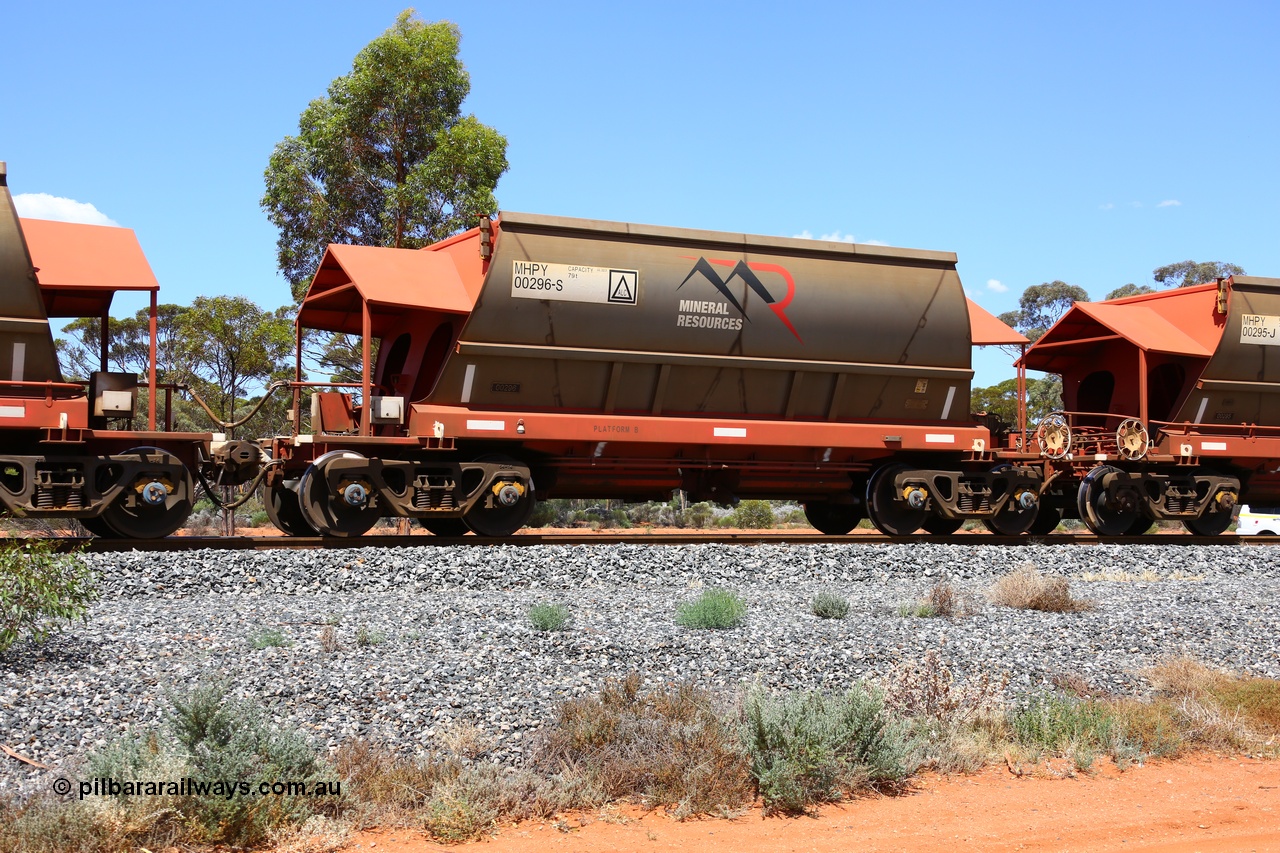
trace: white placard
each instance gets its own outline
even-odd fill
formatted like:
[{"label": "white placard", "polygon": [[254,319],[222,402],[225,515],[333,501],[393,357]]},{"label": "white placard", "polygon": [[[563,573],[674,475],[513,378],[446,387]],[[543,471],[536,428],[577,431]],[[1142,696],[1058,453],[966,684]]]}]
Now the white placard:
[{"label": "white placard", "polygon": [[1261,345],[1280,346],[1280,316],[1268,315],[1243,314],[1241,320],[1240,343],[1247,343]]},{"label": "white placard", "polygon": [[618,305],[637,305],[639,274],[637,270],[630,270],[513,260],[511,293],[512,297]]}]

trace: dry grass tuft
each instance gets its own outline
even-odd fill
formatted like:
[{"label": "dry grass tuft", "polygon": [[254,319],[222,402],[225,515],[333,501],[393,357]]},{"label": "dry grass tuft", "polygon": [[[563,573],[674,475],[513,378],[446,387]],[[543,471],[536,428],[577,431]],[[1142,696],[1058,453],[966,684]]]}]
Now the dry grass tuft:
[{"label": "dry grass tuft", "polygon": [[993,604],[1012,608],[1064,613],[1091,610],[1096,608],[1092,601],[1074,598],[1070,593],[1068,582],[1064,577],[1042,575],[1029,561],[1013,572],[999,579],[990,589],[988,595]]},{"label": "dry grass tuft", "polygon": [[898,609],[899,616],[926,618],[942,617],[947,618],[963,618],[975,609],[969,596],[959,590],[949,581],[941,580],[934,583],[923,598],[912,603],[901,605]]},{"label": "dry grass tuft", "polygon": [[1268,678],[1245,677],[1216,671],[1186,656],[1166,659],[1148,671],[1147,676],[1157,691],[1181,702],[1198,727],[1218,732],[1214,737],[1226,743],[1238,743],[1249,738],[1238,730],[1243,727],[1262,737],[1280,735],[1280,681]]},{"label": "dry grass tuft", "polygon": [[958,684],[952,672],[935,650],[928,650],[921,660],[907,662],[898,666],[890,679],[886,690],[885,703],[888,709],[903,716],[965,723],[984,715],[998,711],[1003,703],[1003,694],[1008,682],[1007,674],[997,679],[985,672],[965,685]]},{"label": "dry grass tuft", "polygon": [[625,680],[609,682],[596,697],[569,701],[562,705],[537,763],[545,770],[560,773],[572,769],[582,774],[608,798],[639,797],[651,804],[673,807],[677,817],[718,813],[749,801],[754,793],[744,752],[733,723],[715,708],[711,694],[687,684],[643,692],[641,677],[633,672]]}]

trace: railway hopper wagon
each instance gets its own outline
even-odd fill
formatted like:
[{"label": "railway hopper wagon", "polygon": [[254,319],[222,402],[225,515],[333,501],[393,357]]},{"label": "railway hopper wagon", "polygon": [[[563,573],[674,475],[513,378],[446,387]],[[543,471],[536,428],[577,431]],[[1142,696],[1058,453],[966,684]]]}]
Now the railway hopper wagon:
[{"label": "railway hopper wagon", "polygon": [[330,245],[298,313],[299,381],[305,329],[359,335],[364,361],[360,396],[323,386],[311,394],[308,429],[300,394],[295,397],[294,434],[263,441],[278,464],[267,475],[266,502],[274,523],[288,533],[356,537],[386,516],[412,517],[439,534],[507,535],[526,523],[537,499],[556,497],[663,499],[681,488],[693,499],[729,503],[748,497],[799,500],[813,525],[826,533],[846,533],[866,516],[888,533],[950,532],[972,517],[1014,533],[1034,522],[1043,473],[1033,460],[1002,461],[993,454],[990,429],[970,416],[971,348],[976,343],[1022,343],[1026,340],[965,299],[952,253],[753,236],[505,212],[499,219],[422,250]]},{"label": "railway hopper wagon", "polygon": [[1031,451],[1053,472],[1045,491],[1043,514],[1080,517],[1095,534],[1143,533],[1154,520],[1180,520],[1191,532],[1213,536],[1228,529],[1236,503],[1275,504],[1280,495],[1280,279],[1236,276],[1208,284],[1100,303],[1077,303],[1023,355],[1020,366],[1062,375],[1064,410],[1041,420]]},{"label": "railway hopper wagon", "polygon": [[[155,371],[157,283],[131,229],[19,219],[8,188],[6,166],[0,162],[0,507],[8,515],[28,518],[75,517],[97,536],[152,539],[173,533],[187,520],[194,498],[193,473],[217,484],[234,484],[252,480],[260,471],[261,453],[255,442],[227,442],[215,433],[186,433],[157,428],[157,399],[174,389],[158,384]],[[108,371],[107,318],[114,294],[126,290],[149,292],[151,309],[149,375],[142,389],[147,390],[147,429],[130,428],[141,398],[137,374]],[[85,381],[66,381],[61,373],[49,319],[88,316],[102,319],[101,367]],[[168,426],[166,405],[160,426]]]}]

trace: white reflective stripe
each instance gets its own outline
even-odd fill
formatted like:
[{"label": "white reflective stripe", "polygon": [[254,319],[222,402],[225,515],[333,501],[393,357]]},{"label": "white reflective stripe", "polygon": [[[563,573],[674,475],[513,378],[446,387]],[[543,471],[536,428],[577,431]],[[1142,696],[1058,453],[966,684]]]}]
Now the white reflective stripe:
[{"label": "white reflective stripe", "polygon": [[825,451],[822,458],[822,462],[829,462],[832,454],[833,448],[828,447]]},{"label": "white reflective stripe", "polygon": [[12,373],[11,381],[21,381],[25,378],[24,374],[25,366],[25,352],[26,344],[21,342],[15,342],[13,346]]},{"label": "white reflective stripe", "polygon": [[941,416],[942,421],[947,419],[955,396],[956,386],[950,386],[948,390]]},{"label": "white reflective stripe", "polygon": [[465,422],[467,430],[484,431],[505,431],[505,421],[497,420],[473,420],[469,419]]},{"label": "white reflective stripe", "polygon": [[713,430],[713,437],[740,437],[744,438],[748,435],[746,428],[715,427]]},{"label": "white reflective stripe", "polygon": [[21,418],[25,417],[25,408],[22,404],[17,406],[0,406],[0,417],[9,418]]},{"label": "white reflective stripe", "polygon": [[1207,441],[1201,441],[1201,450],[1204,451],[1210,450],[1225,451],[1227,448],[1227,442]]},{"label": "white reflective stripe", "polygon": [[463,387],[461,397],[461,402],[466,403],[470,402],[475,372],[475,364],[468,364],[465,370]]},{"label": "white reflective stripe", "polygon": [[1195,418],[1194,423],[1199,424],[1206,410],[1208,400],[1207,396],[1202,399]]},{"label": "white reflective stripe", "polygon": [[955,443],[955,439],[954,434],[925,434],[925,443]]},{"label": "white reflective stripe", "polygon": [[607,442],[598,442],[593,455],[596,457],[600,457],[605,449]]}]

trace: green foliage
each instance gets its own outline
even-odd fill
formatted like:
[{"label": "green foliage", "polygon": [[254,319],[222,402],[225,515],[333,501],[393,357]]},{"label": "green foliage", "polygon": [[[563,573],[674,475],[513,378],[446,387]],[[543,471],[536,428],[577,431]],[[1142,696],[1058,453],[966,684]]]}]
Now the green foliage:
[{"label": "green foliage", "polygon": [[[971,394],[971,412],[987,412],[999,416],[1003,422],[1009,425],[1017,425],[1017,381],[1015,377],[989,387],[973,387]],[[1041,379],[1027,378],[1028,421],[1033,425],[1046,415],[1061,408],[1061,379],[1054,374]]]},{"label": "green foliage", "polygon": [[[274,312],[264,311],[245,297],[196,297],[189,311],[183,314],[179,327],[181,333],[191,345],[192,384],[222,421],[236,421],[238,408],[252,383],[263,382],[279,372],[286,356],[293,352],[294,338],[290,309],[282,308]],[[285,395],[277,395],[278,405],[283,406]]]},{"label": "green foliage", "polygon": [[1001,321],[1019,331],[1033,341],[1037,340],[1077,301],[1088,301],[1089,297],[1084,289],[1059,280],[1026,287],[1020,299],[1019,309],[999,315]]},{"label": "green foliage", "polygon": [[1049,694],[1035,696],[1025,707],[1014,710],[1009,717],[1009,724],[1014,742],[1028,749],[1037,757],[1044,754],[1070,757],[1081,769],[1088,769],[1096,755],[1117,752],[1127,754],[1133,750],[1123,738],[1123,728],[1111,705],[1095,700],[1082,700]]},{"label": "green foliage", "polygon": [[326,96],[313,100],[300,117],[298,135],[287,137],[276,145],[265,173],[266,190],[260,202],[278,231],[278,266],[291,285],[295,299],[301,299],[328,242],[414,248],[434,242],[475,224],[478,217],[498,210],[493,188],[507,167],[505,136],[460,111],[470,87],[469,75],[458,57],[460,33],[450,22],[424,23],[409,10],[401,13],[393,27],[367,45],[355,58],[351,72],[332,81]]},{"label": "green foliage", "polygon": [[355,638],[355,642],[358,647],[367,647],[379,645],[386,641],[386,635],[378,631],[371,631],[365,624],[358,627]]},{"label": "green foliage", "polygon": [[905,728],[886,713],[881,692],[860,682],[841,696],[828,696],[813,691],[774,698],[757,688],[746,698],[743,736],[751,762],[751,771],[768,812],[801,813],[814,804],[834,801],[858,789],[890,786],[903,780],[910,772],[906,762],[908,747]]},{"label": "green foliage", "polygon": [[51,539],[13,539],[0,544],[0,652],[5,651],[24,636],[41,643],[68,622],[84,618],[90,605],[98,599],[97,578],[78,554],[58,554]]},{"label": "green foliage", "polygon": [[679,525],[700,529],[706,528],[714,516],[713,506],[708,502],[698,502],[688,507],[682,514],[683,525]]},{"label": "green foliage", "polygon": [[1153,277],[1156,282],[1167,287],[1187,287],[1215,281],[1216,279],[1245,274],[1245,270],[1236,264],[1221,262],[1197,262],[1188,260],[1159,267],[1153,271]]},{"label": "green foliage", "polygon": [[[257,787],[261,782],[301,781],[313,792],[318,783],[332,786],[338,780],[297,731],[280,729],[270,724],[257,706],[229,699],[221,685],[204,685],[184,694],[170,696],[171,707],[159,729],[136,731],[97,750],[89,755],[81,778],[161,785],[150,792],[101,793],[70,802],[34,798],[19,814],[6,813],[0,821],[0,851],[116,851],[214,845],[219,849],[263,846],[281,827],[301,824],[314,813],[335,814],[343,801],[338,797],[259,795]],[[207,786],[203,794],[194,787]]]},{"label": "green foliage", "polygon": [[1123,298],[1127,297],[1154,293],[1155,289],[1146,285],[1137,285],[1132,283],[1128,283],[1111,291],[1105,296],[1105,300],[1110,300]]},{"label": "green foliage", "polygon": [[829,592],[820,592],[814,596],[810,603],[810,611],[817,617],[827,619],[842,619],[846,617],[850,608],[848,600],[842,596]]},{"label": "green foliage", "polygon": [[698,599],[681,603],[677,608],[676,623],[684,627],[702,629],[724,629],[738,627],[745,618],[746,604],[738,595],[726,590],[713,589],[705,591]]},{"label": "green foliage", "polygon": [[739,503],[734,513],[736,526],[745,529],[771,529],[775,527],[776,521],[772,506],[766,500],[747,500]]},{"label": "green foliage", "polygon": [[283,634],[279,629],[269,628],[251,636],[250,641],[250,645],[255,649],[259,650],[274,647],[286,647],[292,644]]},{"label": "green foliage", "polygon": [[571,616],[569,608],[563,604],[553,603],[540,603],[530,608],[527,615],[530,622],[535,629],[542,632],[559,631],[563,630],[568,626]]}]

